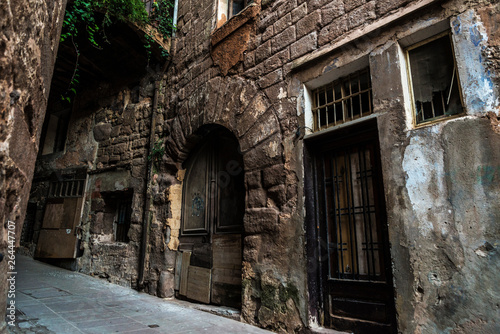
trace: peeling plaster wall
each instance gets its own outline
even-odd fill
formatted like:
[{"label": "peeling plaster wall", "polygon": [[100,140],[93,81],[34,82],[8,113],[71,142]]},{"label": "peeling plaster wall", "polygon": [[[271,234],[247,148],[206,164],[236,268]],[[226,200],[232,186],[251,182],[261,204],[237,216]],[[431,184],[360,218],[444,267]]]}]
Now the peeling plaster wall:
[{"label": "peeling plaster wall", "polygon": [[[3,1],[0,5],[0,108],[1,112],[0,123],[0,221],[2,225],[0,241],[0,253],[7,255],[7,220],[15,222],[16,242],[18,246],[24,216],[26,209],[41,129],[45,113],[55,59],[57,53],[59,37],[66,0],[55,1]],[[0,277],[3,282],[7,282],[7,257],[0,265]],[[6,300],[7,283],[2,283],[0,291],[0,304],[5,306]],[[5,307],[0,313],[0,333],[5,330]]]},{"label": "peeling plaster wall", "polygon": [[[372,80],[383,80],[391,84],[373,86],[374,106],[379,114],[378,118],[394,276],[399,331],[406,333],[493,333],[499,330],[497,301],[500,295],[495,277],[499,267],[498,250],[498,211],[493,204],[500,198],[497,181],[500,176],[500,166],[498,146],[500,139],[496,127],[499,108],[498,87],[493,83],[497,75],[488,65],[492,63],[483,55],[490,54],[491,40],[477,32],[483,25],[478,14],[485,8],[466,8],[460,3],[446,3],[443,10],[425,14],[401,27],[418,26],[423,30],[430,22],[448,18],[452,29],[457,65],[459,70],[466,116],[418,128],[408,125],[408,99],[404,99],[406,89],[405,66],[399,47],[393,40],[374,40],[380,47],[374,49],[370,58]],[[454,29],[460,21],[460,30]]]}]

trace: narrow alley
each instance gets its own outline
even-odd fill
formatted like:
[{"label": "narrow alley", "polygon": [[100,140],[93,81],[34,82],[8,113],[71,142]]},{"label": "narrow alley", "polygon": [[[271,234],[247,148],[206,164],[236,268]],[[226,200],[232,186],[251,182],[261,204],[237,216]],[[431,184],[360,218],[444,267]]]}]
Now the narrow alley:
[{"label": "narrow alley", "polygon": [[[266,333],[267,331],[250,325],[195,309],[193,305],[185,302],[162,299],[82,274],[52,266],[18,254],[16,260],[16,294],[15,298],[16,314],[15,327],[8,326],[9,333],[62,333],[66,334],[77,333],[170,333]],[[231,314],[231,309],[226,309],[227,314]]]}]

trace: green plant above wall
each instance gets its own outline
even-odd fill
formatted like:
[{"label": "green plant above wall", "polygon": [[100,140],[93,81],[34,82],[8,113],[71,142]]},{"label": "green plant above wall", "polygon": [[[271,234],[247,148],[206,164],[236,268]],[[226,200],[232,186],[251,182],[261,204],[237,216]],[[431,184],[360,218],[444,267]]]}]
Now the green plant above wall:
[{"label": "green plant above wall", "polygon": [[[159,38],[168,39],[175,28],[172,21],[173,0],[75,0],[68,3],[63,24],[60,42],[70,42],[76,50],[76,61],[72,77],[66,93],[61,96],[64,101],[71,102],[71,95],[76,95],[76,89],[79,83],[79,64],[80,50],[76,38],[84,33],[90,45],[98,49],[109,43],[106,34],[106,28],[118,22],[126,22],[139,27],[144,33],[145,40],[144,47],[149,59],[151,52],[152,44]],[[168,50],[158,43],[162,57],[168,57]],[[150,8],[149,14],[146,8],[147,4]]]}]

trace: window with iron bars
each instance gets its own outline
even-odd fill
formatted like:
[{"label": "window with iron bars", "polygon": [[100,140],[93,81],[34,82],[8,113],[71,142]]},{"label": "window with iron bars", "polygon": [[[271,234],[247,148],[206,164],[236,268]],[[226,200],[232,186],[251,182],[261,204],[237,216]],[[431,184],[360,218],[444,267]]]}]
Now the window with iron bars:
[{"label": "window with iron bars", "polygon": [[449,31],[433,37],[406,49],[409,83],[411,88],[413,107],[415,125],[425,124],[458,115],[463,113],[462,101],[457,68],[454,57],[451,39]]},{"label": "window with iron bars", "polygon": [[364,69],[341,78],[329,84],[316,89],[312,92],[313,98],[313,104],[314,130],[316,131],[357,119],[369,115],[373,113],[372,100],[372,90],[370,78],[369,68]]},{"label": "window with iron bars", "polygon": [[129,199],[124,201],[118,201],[117,206],[115,233],[115,241],[120,242],[124,242],[129,243],[128,232],[130,228],[131,219],[132,203]]},{"label": "window with iron bars", "polygon": [[60,198],[75,197],[79,197],[83,196],[84,187],[85,179],[71,179],[73,180],[68,180],[54,181],[50,183],[48,197],[51,198]]}]

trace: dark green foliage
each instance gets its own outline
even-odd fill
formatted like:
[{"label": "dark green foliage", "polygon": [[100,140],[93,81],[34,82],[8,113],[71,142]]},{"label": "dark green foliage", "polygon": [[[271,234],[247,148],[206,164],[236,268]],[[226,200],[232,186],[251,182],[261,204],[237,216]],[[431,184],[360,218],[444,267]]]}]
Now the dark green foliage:
[{"label": "dark green foliage", "polygon": [[[70,40],[76,51],[77,56],[75,68],[66,96],[62,96],[63,100],[70,102],[71,98],[67,95],[71,93],[76,94],[76,87],[78,83],[78,60],[80,53],[78,46],[75,41],[75,37],[79,35],[81,29],[85,29],[89,43],[96,48],[101,49],[102,43],[107,43],[105,29],[117,21],[135,23],[140,26],[151,25],[165,38],[170,36],[174,28],[171,14],[173,7],[173,0],[151,0],[152,10],[150,14],[146,11],[145,3],[141,0],[75,0],[69,3],[65,15],[60,42]],[[151,47],[153,40],[152,36],[145,34],[146,40],[144,46],[149,58],[151,52]],[[168,57],[168,51],[162,48],[162,57]]]},{"label": "dark green foliage", "polygon": [[155,142],[148,157],[148,161],[152,161],[153,168],[153,172],[157,174],[159,167],[162,158],[165,153],[165,148],[161,139],[159,139],[159,140]]}]

